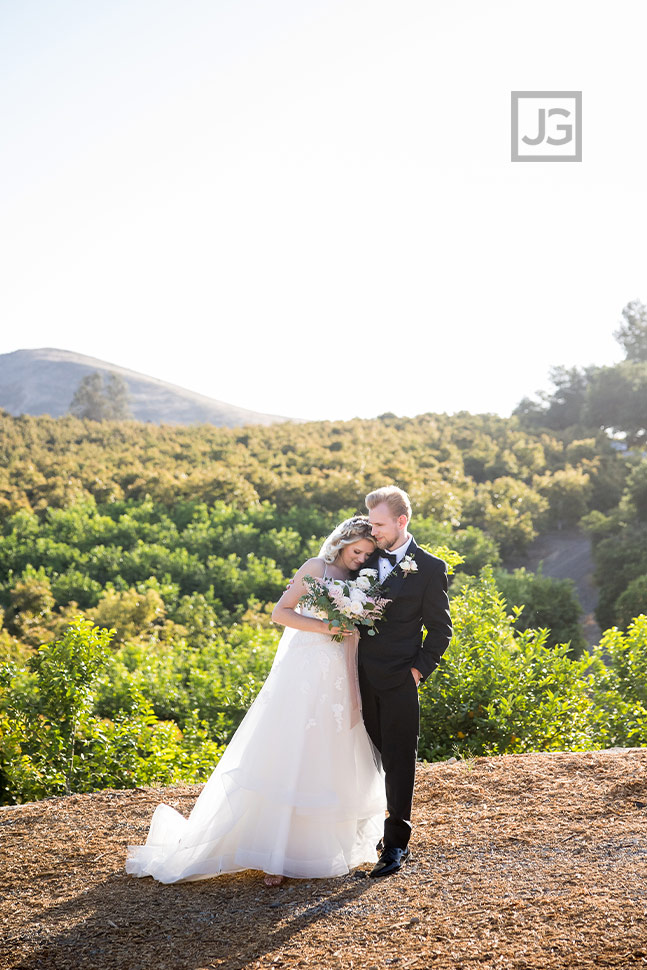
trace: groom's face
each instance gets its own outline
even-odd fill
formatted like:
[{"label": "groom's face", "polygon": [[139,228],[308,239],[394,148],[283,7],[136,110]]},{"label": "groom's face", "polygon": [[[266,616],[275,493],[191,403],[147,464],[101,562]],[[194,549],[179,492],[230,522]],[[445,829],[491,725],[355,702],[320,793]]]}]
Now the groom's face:
[{"label": "groom's face", "polygon": [[368,517],[372,527],[372,533],[380,549],[386,549],[397,548],[402,542],[406,532],[407,522],[406,516],[394,517],[387,503],[383,502],[369,510]]}]

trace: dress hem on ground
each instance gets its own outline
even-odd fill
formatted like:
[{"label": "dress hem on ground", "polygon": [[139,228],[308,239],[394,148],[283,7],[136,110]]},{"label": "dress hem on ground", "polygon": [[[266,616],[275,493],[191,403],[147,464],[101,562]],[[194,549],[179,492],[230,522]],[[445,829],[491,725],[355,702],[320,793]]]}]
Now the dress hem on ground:
[{"label": "dress hem on ground", "polygon": [[134,876],[151,876],[164,883],[196,880],[249,869],[296,878],[326,878],[343,875],[362,864],[376,862],[376,845],[383,832],[385,809],[384,778],[362,721],[355,719],[345,646],[325,635],[292,630],[284,632],[270,674],[186,819],[168,804],[156,806],[145,845],[129,845],[125,871]]}]

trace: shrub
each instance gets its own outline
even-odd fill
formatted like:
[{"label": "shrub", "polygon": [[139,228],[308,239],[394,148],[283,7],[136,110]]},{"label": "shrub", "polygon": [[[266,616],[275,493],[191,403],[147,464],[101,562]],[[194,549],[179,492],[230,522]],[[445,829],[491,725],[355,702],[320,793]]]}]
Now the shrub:
[{"label": "shrub", "polygon": [[604,744],[612,746],[647,746],[647,615],[641,614],[634,619],[625,633],[615,628],[606,631],[594,654],[595,666],[591,676],[591,688],[593,696],[600,710]]},{"label": "shrub", "polygon": [[9,804],[52,795],[91,791],[101,788],[205,779],[223,749],[208,738],[206,727],[194,711],[187,717],[183,733],[175,723],[159,722],[150,704],[137,689],[131,686],[129,711],[120,710],[113,720],[99,717],[93,712],[97,682],[108,657],[111,631],[99,629],[79,616],[60,639],[43,647],[28,661],[31,676],[14,663],[0,663],[0,804]]},{"label": "shrub", "polygon": [[508,610],[520,607],[515,619],[515,628],[520,631],[531,629],[547,629],[546,645],[550,647],[568,643],[571,656],[578,657],[586,647],[586,642],[580,622],[583,611],[578,598],[574,582],[568,579],[561,580],[543,575],[541,567],[535,573],[529,572],[523,567],[510,572],[498,569],[495,573],[497,585],[504,597]]},{"label": "shrub", "polygon": [[506,613],[505,600],[497,588],[490,567],[482,571],[479,583],[465,587],[452,601],[454,637],[437,671],[421,688],[421,729],[420,756],[435,761],[454,753],[477,755],[548,750],[584,750],[599,747],[598,710],[588,691],[586,673],[590,659],[574,660],[568,656],[568,646],[546,647],[546,632],[525,631],[520,633],[514,629],[515,616]]},{"label": "shrub", "polygon": [[132,690],[146,697],[158,719],[175,721],[184,730],[196,710],[207,725],[210,737],[220,744],[228,742],[260,689],[269,671],[279,637],[277,630],[256,628],[243,624],[224,630],[215,630],[209,640],[196,645],[191,640],[153,645],[132,642],[125,645],[110,658],[97,686],[95,711],[102,716],[112,718],[121,710],[132,710]]},{"label": "shrub", "polygon": [[643,613],[647,606],[647,574],[643,574],[632,580],[618,598],[616,605],[617,622],[624,630],[628,629],[635,617]]}]

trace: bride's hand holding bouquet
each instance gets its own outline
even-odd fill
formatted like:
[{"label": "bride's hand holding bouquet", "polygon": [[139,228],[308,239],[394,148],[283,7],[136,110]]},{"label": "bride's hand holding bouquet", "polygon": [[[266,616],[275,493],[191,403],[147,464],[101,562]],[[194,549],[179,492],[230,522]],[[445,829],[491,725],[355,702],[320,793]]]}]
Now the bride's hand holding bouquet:
[{"label": "bride's hand holding bouquet", "polygon": [[361,569],[357,577],[352,579],[319,578],[308,575],[304,576],[303,583],[308,591],[299,598],[299,604],[310,611],[318,618],[327,622],[333,640],[340,642],[357,632],[357,626],[365,626],[369,635],[374,635],[376,622],[382,617],[385,607],[390,601],[382,597],[376,569]]}]

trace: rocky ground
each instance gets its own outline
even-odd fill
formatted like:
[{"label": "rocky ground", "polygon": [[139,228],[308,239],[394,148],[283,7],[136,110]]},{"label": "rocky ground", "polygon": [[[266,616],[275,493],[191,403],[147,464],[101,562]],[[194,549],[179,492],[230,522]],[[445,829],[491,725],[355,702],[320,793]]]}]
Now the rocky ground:
[{"label": "rocky ground", "polygon": [[0,810],[0,841],[2,882],[0,968],[51,970],[90,968],[94,970],[233,970],[237,968],[410,968],[416,970],[474,970],[478,968],[647,968],[647,748],[621,751],[510,756],[420,766],[416,793],[413,859],[399,874],[383,881],[370,880],[362,870],[336,880],[288,881],[276,889],[265,888],[258,874],[249,873],[168,887],[124,874],[125,844],[144,841],[152,810],[161,799],[188,814],[201,786],[121,791],[58,798]]}]

